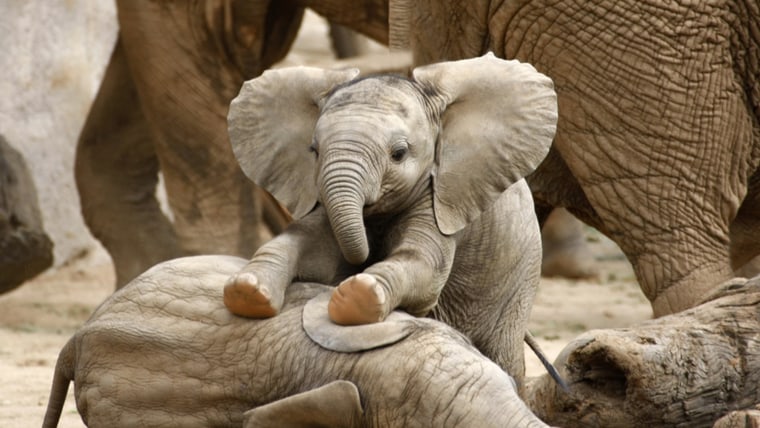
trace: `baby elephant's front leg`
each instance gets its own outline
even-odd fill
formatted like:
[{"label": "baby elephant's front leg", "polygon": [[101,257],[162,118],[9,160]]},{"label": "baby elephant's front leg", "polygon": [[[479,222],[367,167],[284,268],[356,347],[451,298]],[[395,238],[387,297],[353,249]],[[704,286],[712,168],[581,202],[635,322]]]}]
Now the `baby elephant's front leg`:
[{"label": "baby elephant's front leg", "polygon": [[424,316],[434,307],[442,289],[448,278],[452,266],[455,247],[454,238],[436,234],[425,233],[426,239],[419,239],[420,235],[407,230],[405,242],[399,243],[385,260],[372,265],[359,274],[352,276],[341,282],[333,292],[328,308],[328,313],[333,322],[343,325],[367,324],[382,321],[393,309],[400,308],[416,316]]},{"label": "baby elephant's front leg", "polygon": [[[233,314],[254,318],[267,318],[277,315],[283,306],[286,287],[296,278],[326,283],[334,276],[341,258],[339,248],[332,236],[324,210],[319,206],[316,210],[290,225],[284,232],[259,248],[247,265],[227,281],[224,288],[224,304]],[[308,265],[302,265],[302,260],[309,260]]]},{"label": "baby elephant's front leg", "polygon": [[328,306],[328,313],[333,322],[343,325],[354,325],[374,323],[382,321],[392,309],[388,309],[387,294],[374,275],[367,273],[361,273],[352,276],[340,283],[338,287],[334,290]]},{"label": "baby elephant's front leg", "polygon": [[224,288],[224,304],[233,313],[237,315],[254,318],[266,318],[274,316],[279,312],[283,304],[285,288],[291,282],[294,275],[296,257],[289,257],[289,248],[293,247],[293,237],[286,232],[261,246],[251,260],[241,271],[229,278]]}]

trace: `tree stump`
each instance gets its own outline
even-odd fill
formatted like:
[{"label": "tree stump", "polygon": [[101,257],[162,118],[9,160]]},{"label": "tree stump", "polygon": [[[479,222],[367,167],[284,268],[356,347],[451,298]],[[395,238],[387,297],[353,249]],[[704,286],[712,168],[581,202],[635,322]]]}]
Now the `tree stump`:
[{"label": "tree stump", "polygon": [[49,267],[53,263],[52,242],[43,229],[42,219],[38,204],[37,196],[33,181],[22,156],[15,150],[0,135],[0,294],[12,290]]},{"label": "tree stump", "polygon": [[712,427],[758,427],[758,412],[754,405],[760,402],[760,276],[750,280],[736,279],[723,284],[709,301],[686,311],[642,323],[631,328],[589,331],[568,344],[554,363],[569,385],[568,392],[561,389],[546,375],[529,382],[526,396],[528,403],[536,414],[549,424],[566,427]]},{"label": "tree stump", "polygon": [[760,404],[751,409],[741,410],[731,412],[727,415],[719,419],[712,428],[760,428]]}]

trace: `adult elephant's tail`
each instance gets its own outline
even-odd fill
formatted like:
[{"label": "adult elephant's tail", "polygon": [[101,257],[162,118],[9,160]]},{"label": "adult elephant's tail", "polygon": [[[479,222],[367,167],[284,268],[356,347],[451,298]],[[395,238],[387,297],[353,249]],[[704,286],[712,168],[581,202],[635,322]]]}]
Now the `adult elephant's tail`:
[{"label": "adult elephant's tail", "polygon": [[49,398],[47,408],[42,426],[42,428],[53,428],[57,427],[67,395],[70,382],[74,379],[75,340],[73,336],[64,346],[59,354],[56,365]]}]

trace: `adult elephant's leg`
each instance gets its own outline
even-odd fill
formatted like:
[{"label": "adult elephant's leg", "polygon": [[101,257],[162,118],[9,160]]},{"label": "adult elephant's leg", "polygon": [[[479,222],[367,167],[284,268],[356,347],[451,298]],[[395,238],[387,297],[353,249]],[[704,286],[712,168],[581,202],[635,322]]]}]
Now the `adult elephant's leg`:
[{"label": "adult elephant's leg", "polygon": [[[597,276],[599,271],[584,232],[584,225],[577,219],[580,217],[591,223],[599,223],[596,215],[568,167],[555,148],[552,148],[549,154],[536,171],[528,178],[536,203],[535,207],[537,216],[541,225],[543,249],[542,272],[543,276],[561,276],[571,278],[587,278]],[[577,214],[574,215],[566,209],[554,205],[566,205],[574,208]]]},{"label": "adult elephant's leg", "polygon": [[[603,222],[599,227],[619,245],[632,264],[642,290],[651,302],[656,316],[677,312],[697,305],[718,285],[733,276],[729,251],[729,223],[736,213],[746,190],[746,177],[733,166],[746,163],[748,141],[746,117],[741,113],[744,106],[740,97],[730,95],[729,87],[709,87],[718,82],[726,82],[725,77],[717,73],[713,76],[704,76],[704,87],[693,90],[696,96],[683,97],[688,91],[656,94],[664,101],[649,100],[650,104],[631,107],[633,111],[650,110],[662,112],[664,121],[650,116],[633,119],[620,110],[616,119],[604,119],[610,127],[590,137],[588,130],[576,128],[574,124],[566,124],[564,134],[557,139],[560,149],[577,175],[585,194]],[[586,140],[593,143],[583,149],[569,142]],[[568,93],[564,99],[567,105],[574,96]],[[693,113],[681,106],[688,106],[701,113]],[[589,117],[591,123],[602,119],[598,117]],[[617,134],[622,128],[627,130],[625,134]]]},{"label": "adult elephant's leg", "polygon": [[387,44],[389,34],[389,0],[363,0],[359,1],[343,0],[295,0],[300,6],[310,8],[326,19],[333,25],[339,25],[364,35],[380,43]]},{"label": "adult elephant's leg", "polygon": [[162,213],[155,195],[158,178],[158,161],[153,150],[153,144],[124,55],[122,44],[119,40],[115,48],[100,88],[79,138],[76,154],[75,175],[84,219],[91,232],[103,245],[111,256],[115,267],[117,286],[122,286],[154,264],[180,255],[175,234],[169,221]]},{"label": "adult elephant's leg", "polygon": [[332,49],[337,58],[342,59],[348,58],[365,54],[368,49],[368,45],[367,40],[363,38],[359,34],[348,28],[341,25],[331,23],[329,27],[329,33]]},{"label": "adult elephant's leg", "polygon": [[228,141],[226,119],[229,103],[236,95],[245,77],[254,77],[285,54],[300,23],[301,9],[287,10],[278,4],[267,9],[267,2],[139,2],[130,0],[118,2],[119,21],[126,52],[143,108],[150,125],[174,217],[174,224],[183,252],[187,254],[220,253],[250,257],[263,240],[261,204],[254,186],[240,171]]},{"label": "adult elephant's leg", "polygon": [[[730,227],[731,247],[731,262],[737,276],[752,277],[760,273],[760,171],[756,171],[749,182],[749,191]],[[760,144],[759,140],[756,144]]]},{"label": "adult elephant's leg", "polygon": [[543,256],[542,261],[542,275],[552,277],[581,278],[589,278],[598,275],[593,256],[587,242],[583,224],[565,209],[559,208],[553,210],[544,223],[542,230]]},{"label": "adult elephant's leg", "polygon": [[755,276],[760,275],[760,256],[756,256],[740,266],[734,270],[734,274],[736,277],[749,278],[754,278]]},{"label": "adult elephant's leg", "polygon": [[[699,11],[699,5],[665,11],[654,3],[638,2],[635,14],[623,4],[585,2],[552,8],[520,9],[523,20],[511,21],[503,38],[507,55],[529,61],[554,79],[558,97],[560,116],[555,144],[600,219],[595,226],[613,239],[631,260],[640,284],[658,316],[695,306],[719,284],[733,275],[729,253],[729,225],[745,195],[750,166],[751,124],[743,91],[732,66],[731,28],[711,11]],[[533,24],[549,14],[554,18],[543,27]],[[507,37],[510,33],[522,35],[519,39]],[[687,49],[693,41],[700,49]],[[592,26],[584,19],[595,16]],[[682,28],[693,28],[693,32],[683,32]]]}]

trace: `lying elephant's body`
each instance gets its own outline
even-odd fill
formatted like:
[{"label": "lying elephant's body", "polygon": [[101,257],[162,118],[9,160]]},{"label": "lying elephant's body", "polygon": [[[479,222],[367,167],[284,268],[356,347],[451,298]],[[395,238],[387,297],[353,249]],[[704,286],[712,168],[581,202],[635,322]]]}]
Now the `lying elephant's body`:
[{"label": "lying elephant's body", "polygon": [[[75,382],[78,408],[84,421],[91,426],[241,426],[246,411],[259,407],[248,418],[251,424],[269,416],[280,423],[286,418],[331,424],[337,421],[348,426],[519,426],[541,423],[518,398],[512,378],[483,356],[459,333],[439,322],[399,315],[385,323],[356,327],[339,327],[337,331],[349,334],[364,329],[350,346],[375,349],[351,353],[330,351],[313,342],[303,331],[311,325],[302,315],[305,302],[327,289],[315,284],[298,284],[289,288],[286,305],[280,315],[266,320],[250,320],[231,315],[222,304],[223,280],[246,263],[241,259],[224,256],[209,256],[174,260],[153,268],[108,299],[64,348],[59,358],[45,426],[55,426],[70,379]],[[328,332],[330,340],[341,341],[340,333]],[[399,342],[383,346],[388,336]],[[326,308],[316,306],[323,316],[327,321]]]}]

